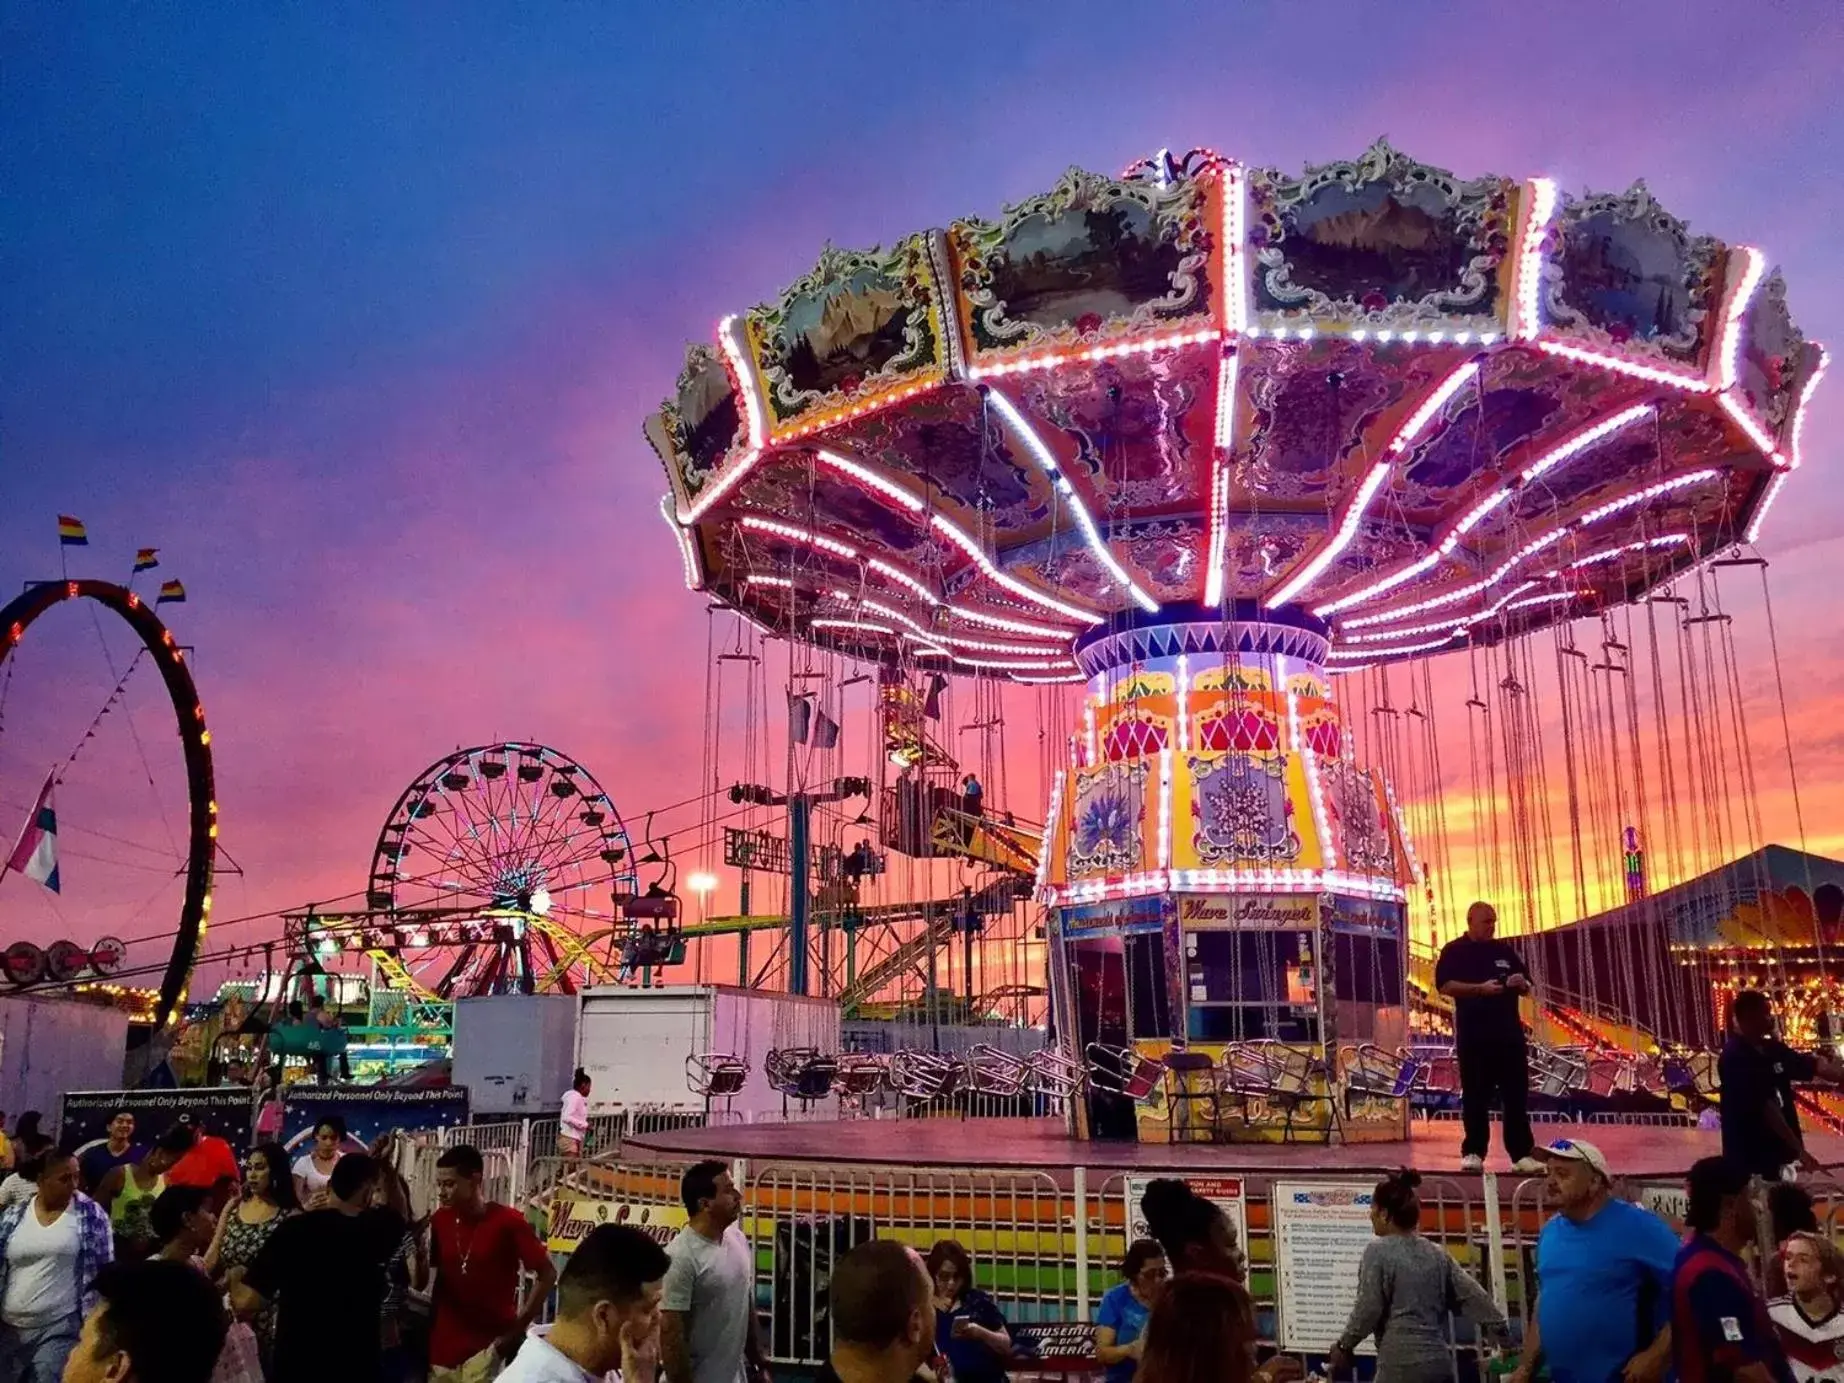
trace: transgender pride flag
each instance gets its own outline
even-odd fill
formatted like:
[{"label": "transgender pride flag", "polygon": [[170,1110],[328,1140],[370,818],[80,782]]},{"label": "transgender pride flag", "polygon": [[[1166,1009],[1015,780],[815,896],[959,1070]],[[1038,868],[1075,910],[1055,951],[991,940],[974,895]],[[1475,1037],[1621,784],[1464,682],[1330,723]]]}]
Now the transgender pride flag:
[{"label": "transgender pride flag", "polygon": [[34,808],[8,861],[7,867],[22,873],[54,892],[60,891],[56,844],[56,824],[52,798],[55,776],[49,774]]}]

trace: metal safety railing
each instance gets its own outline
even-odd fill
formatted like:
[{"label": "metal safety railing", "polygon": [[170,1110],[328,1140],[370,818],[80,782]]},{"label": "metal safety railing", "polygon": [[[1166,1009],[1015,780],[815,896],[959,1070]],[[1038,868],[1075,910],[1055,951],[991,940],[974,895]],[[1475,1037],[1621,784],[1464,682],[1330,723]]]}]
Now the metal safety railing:
[{"label": "metal safety railing", "polygon": [[[827,1290],[835,1264],[853,1245],[874,1238],[899,1239],[925,1254],[938,1241],[954,1239],[971,1255],[977,1285],[994,1299],[1013,1329],[1015,1374],[1033,1374],[1032,1337],[1068,1333],[1093,1320],[1101,1296],[1116,1283],[1126,1246],[1143,1228],[1138,1201],[1148,1180],[1178,1174],[1230,1212],[1246,1255],[1248,1284],[1263,1345],[1319,1360],[1354,1299],[1373,1176],[1346,1171],[1123,1171],[922,1168],[783,1159],[770,1162],[731,1161],[732,1175],[744,1192],[743,1233],[754,1257],[758,1317],[769,1356],[780,1365],[813,1367],[831,1348]],[[679,1184],[689,1161],[622,1149],[621,1138],[649,1121],[635,1112],[608,1118],[604,1147],[578,1159],[559,1156],[543,1121],[470,1125],[400,1142],[397,1156],[420,1212],[433,1202],[434,1163],[443,1148],[466,1141],[488,1160],[488,1195],[526,1210],[562,1255],[600,1222],[635,1224],[666,1243],[686,1225]],[[1514,1180],[1489,1174],[1478,1180],[1431,1176],[1421,1184],[1422,1233],[1483,1284],[1520,1334],[1534,1298],[1536,1244],[1553,1211],[1541,1178]],[[1336,1256],[1313,1263],[1298,1237],[1303,1199],[1342,1210],[1345,1238]],[[1451,1321],[1448,1347],[1456,1379],[1480,1376],[1489,1342],[1462,1319]],[[1836,1240],[1844,1230],[1844,1186],[1822,1177],[1804,1183],[1821,1229]],[[1674,1219],[1673,1184],[1635,1181],[1615,1188]],[[1056,1374],[1083,1373],[1082,1363],[1059,1357]]]}]

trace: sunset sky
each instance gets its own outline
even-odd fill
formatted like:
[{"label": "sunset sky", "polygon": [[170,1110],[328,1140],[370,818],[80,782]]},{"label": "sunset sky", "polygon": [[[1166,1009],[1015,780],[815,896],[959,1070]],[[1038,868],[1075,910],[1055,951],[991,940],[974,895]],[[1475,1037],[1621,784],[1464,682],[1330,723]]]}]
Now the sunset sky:
[{"label": "sunset sky", "polygon": [[[1158,147],[1203,145],[1282,168],[1355,155],[1377,137],[1458,173],[1551,174],[1571,191],[1621,189],[1638,177],[1697,229],[1765,247],[1808,337],[1843,343],[1844,14],[1835,3],[1273,4],[695,5],[8,6],[0,34],[0,590],[59,573],[56,515],[84,518],[92,546],[70,551],[71,573],[125,577],[136,547],[153,545],[190,600],[165,609],[194,658],[218,756],[224,846],[244,872],[223,882],[218,917],[264,912],[361,891],[378,826],[410,777],[455,746],[506,737],[549,742],[587,764],[630,818],[696,795],[704,767],[707,621],[656,511],[665,480],[639,429],[675,380],[685,343],[808,270],[822,245],[863,246],[1042,191],[1070,164],[1111,171]],[[177,909],[168,832],[181,821],[177,751],[151,679],[139,679],[65,790],[66,897],[54,908],[17,875],[0,881],[0,940],[160,932]],[[1844,380],[1835,372],[1808,425],[1810,457],[1765,532],[1809,838],[1844,850],[1844,671],[1837,600]],[[20,652],[0,715],[0,832],[10,838],[45,773],[81,735],[114,683],[87,616],[68,609]],[[1004,747],[1019,815],[1040,815],[1039,696],[1012,698]],[[1768,834],[1795,839],[1785,792],[1763,778]],[[1767,697],[1758,624],[1739,630],[1754,695]],[[108,632],[118,670],[131,646]]]}]

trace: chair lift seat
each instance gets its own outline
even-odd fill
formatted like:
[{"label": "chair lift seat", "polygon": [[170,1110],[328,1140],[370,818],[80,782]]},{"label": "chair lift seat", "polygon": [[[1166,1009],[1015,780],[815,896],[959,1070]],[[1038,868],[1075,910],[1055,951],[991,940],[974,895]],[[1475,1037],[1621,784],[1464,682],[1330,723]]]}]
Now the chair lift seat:
[{"label": "chair lift seat", "polygon": [[864,1052],[847,1052],[840,1055],[837,1062],[836,1087],[840,1095],[847,1098],[863,1098],[881,1089],[889,1080],[888,1060],[883,1054]]},{"label": "chair lift seat", "polygon": [[740,1093],[746,1081],[749,1069],[747,1062],[735,1056],[726,1054],[695,1054],[687,1058],[685,1067],[688,1085],[692,1092],[708,1098],[728,1098]]},{"label": "chair lift seat", "polygon": [[890,1078],[896,1089],[905,1096],[918,1101],[929,1101],[953,1095],[961,1080],[964,1069],[952,1057],[939,1053],[914,1049],[901,1049],[891,1057]]},{"label": "chair lift seat", "polygon": [[975,1044],[967,1052],[966,1071],[968,1087],[976,1093],[1013,1097],[1023,1092],[1029,1073],[1028,1062],[1023,1058],[987,1044]]},{"label": "chair lift seat", "polygon": [[1131,1049],[1097,1042],[1089,1044],[1085,1052],[1089,1067],[1090,1080],[1096,1089],[1124,1095],[1137,1102],[1147,1100],[1161,1085],[1165,1069],[1162,1063]]},{"label": "chair lift seat", "polygon": [[1029,1070],[1029,1086],[1036,1092],[1052,1098],[1069,1098],[1087,1083],[1088,1073],[1086,1068],[1057,1048],[1043,1047],[1026,1060]]}]

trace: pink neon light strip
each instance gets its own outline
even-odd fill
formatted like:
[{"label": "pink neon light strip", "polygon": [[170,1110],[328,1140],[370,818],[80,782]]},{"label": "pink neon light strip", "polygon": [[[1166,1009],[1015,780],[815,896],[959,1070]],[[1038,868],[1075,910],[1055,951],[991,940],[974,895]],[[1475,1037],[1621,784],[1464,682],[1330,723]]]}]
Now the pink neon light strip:
[{"label": "pink neon light strip", "polygon": [[1688,533],[1673,533],[1640,540],[1595,552],[1568,564],[1565,570],[1571,571],[1613,560],[1628,553],[1654,548],[1681,544],[1690,545],[1693,540]]},{"label": "pink neon light strip", "polygon": [[1768,458],[1778,468],[1785,468],[1789,460],[1777,450],[1772,438],[1735,393],[1726,392],[1718,395],[1718,401],[1730,418]]},{"label": "pink neon light strip", "polygon": [[856,631],[894,637],[897,631],[891,627],[870,622],[835,618],[814,618],[809,621],[809,627],[813,629],[832,629],[848,631]]},{"label": "pink neon light strip", "polygon": [[764,406],[757,387],[754,373],[741,332],[739,315],[733,314],[721,320],[718,330],[719,343],[729,362],[736,386],[743,394],[748,428],[749,446],[756,451],[767,445],[767,429]]},{"label": "pink neon light strip", "polygon": [[1424,652],[1447,647],[1459,632],[1457,628],[1445,637],[1408,645],[1385,648],[1333,648],[1327,655],[1328,660],[1347,659],[1360,657],[1373,658]]},{"label": "pink neon light strip", "polygon": [[1238,356],[1233,347],[1226,349],[1219,366],[1218,394],[1215,424],[1215,453],[1212,460],[1210,506],[1210,531],[1208,544],[1204,603],[1211,607],[1219,606],[1223,597],[1227,535],[1227,505],[1229,482],[1228,457],[1233,441],[1238,369]]},{"label": "pink neon light strip", "polygon": [[1543,260],[1543,245],[1558,201],[1556,184],[1548,178],[1536,178],[1527,184],[1532,204],[1520,253],[1514,301],[1518,317],[1513,335],[1525,339],[1535,338],[1541,328],[1541,284]]},{"label": "pink neon light strip", "polygon": [[1500,486],[1455,525],[1433,551],[1360,590],[1316,608],[1313,613],[1321,618],[1371,599],[1421,575],[1454,551],[1462,537],[1473,529],[1522,486],[1543,475],[1565,461],[1640,420],[1653,415],[1655,409],[1648,403],[1628,408],[1572,435],[1524,469],[1517,483]]},{"label": "pink neon light strip", "polygon": [[1473,583],[1412,604],[1345,621],[1342,627],[1351,629],[1387,623],[1428,610],[1441,608],[1469,598],[1487,589],[1505,576],[1518,564],[1567,536],[1568,529],[1563,526],[1527,544],[1486,577]]},{"label": "pink neon light strip", "polygon": [[982,626],[1049,640],[1066,640],[1072,636],[1070,630],[991,614],[942,601],[919,580],[911,574],[880,558],[872,557],[866,560],[867,567],[904,587],[930,606],[945,610],[951,617]]},{"label": "pink neon light strip", "polygon": [[1172,774],[1173,751],[1169,749],[1160,750],[1159,825],[1158,859],[1160,869],[1169,868],[1171,861]]},{"label": "pink neon light strip", "polygon": [[989,579],[1023,599],[1070,619],[1092,625],[1104,622],[1101,615],[1061,601],[1040,592],[1000,570],[971,537],[938,512],[931,516],[931,523],[971,557]]},{"label": "pink neon light strip", "polygon": [[[1241,334],[1248,322],[1245,250],[1245,175],[1241,165],[1226,162],[1221,171],[1223,245],[1220,266],[1220,278],[1225,296],[1225,329],[1231,335]],[[1219,445],[1225,445],[1219,424]]]},{"label": "pink neon light strip", "polygon": [[1803,438],[1808,410],[1819,384],[1829,367],[1829,354],[1821,347],[1818,363],[1802,388],[1800,399],[1796,408],[1791,436],[1791,469],[1797,469],[1803,462]]},{"label": "pink neon light strip", "polygon": [[1068,347],[1034,356],[970,366],[967,372],[969,378],[976,380],[1051,369],[1070,361],[1093,361],[1135,354],[1149,354],[1215,339],[1221,334],[1215,328],[1209,328],[1084,348]]},{"label": "pink neon light strip", "polygon": [[1392,622],[1408,615],[1457,603],[1494,585],[1524,560],[1572,533],[1579,532],[1591,524],[1663,494],[1722,477],[1722,471],[1712,468],[1704,468],[1667,479],[1583,513],[1573,520],[1529,543],[1482,580],[1429,599],[1395,609],[1345,621],[1342,628],[1353,629]]},{"label": "pink neon light strip", "polygon": [[[1744,257],[1742,276],[1727,306],[1720,349],[1717,355],[1716,387],[1724,391],[1734,388],[1738,375],[1738,358],[1744,318],[1759,287],[1765,268],[1765,258],[1757,248],[1737,245],[1737,249]],[[1762,448],[1771,451],[1772,446]]]},{"label": "pink neon light strip", "polygon": [[1053,484],[1077,522],[1095,559],[1144,611],[1157,613],[1160,603],[1136,585],[1103,540],[1084,503],[1069,478],[1063,473],[1048,446],[1023,414],[1001,390],[990,389],[986,395]]},{"label": "pink neon light strip", "polygon": [[[1039,594],[994,568],[977,546],[953,523],[937,513],[932,520],[935,526],[959,544],[997,584],[1054,611],[1092,624],[1101,622],[1101,616],[1090,615]],[[860,555],[857,549],[839,540],[793,525],[750,514],[738,520],[742,527],[806,544],[848,560],[857,560]],[[866,564],[885,575],[894,577],[920,594],[932,604],[940,604],[921,584],[881,559],[870,558]],[[949,607],[957,616],[978,622],[996,623],[998,617],[981,615],[955,607]],[[1044,631],[1061,636],[1064,631]]]},{"label": "pink neon light strip", "polygon": [[1605,370],[1692,393],[1708,393],[1714,390],[1707,380],[1684,374],[1645,365],[1619,357],[1550,340],[1534,341],[1536,348],[1548,354]]},{"label": "pink neon light strip", "polygon": [[1579,529],[1614,514],[1643,503],[1652,498],[1719,477],[1723,473],[1714,468],[1704,468],[1673,477],[1611,501],[1585,512],[1572,521],[1571,527]]},{"label": "pink neon light strip", "polygon": [[1035,881],[1036,891],[1040,898],[1045,894],[1058,819],[1062,803],[1064,772],[1059,768],[1055,774],[1045,814],[1045,824]]},{"label": "pink neon light strip", "polygon": [[717,334],[719,344],[729,364],[734,389],[742,395],[748,429],[748,450],[722,474],[712,479],[701,494],[680,517],[688,525],[698,520],[756,466],[766,453],[766,424],[763,405],[747,351],[740,337],[739,318],[733,314],[720,321]]},{"label": "pink neon light strip", "polygon": [[919,513],[924,507],[924,503],[901,486],[864,465],[824,448],[818,448],[815,453],[822,463],[851,477],[912,513]]},{"label": "pink neon light strip", "polygon": [[1335,535],[1303,569],[1263,602],[1266,607],[1275,608],[1293,600],[1326,570],[1354,538],[1367,508],[1389,473],[1394,457],[1404,452],[1418,434],[1455,393],[1479,372],[1480,362],[1475,358],[1454,369],[1415,411],[1390,443],[1386,457],[1374,465],[1349,506]]},{"label": "pink neon light strip", "polygon": [[1068,655],[1068,647],[1054,647],[1036,644],[1007,644],[929,630],[902,611],[869,598],[857,599],[848,592],[835,588],[832,592],[834,597],[901,624],[919,638],[936,645],[946,644],[978,651],[1055,657]]},{"label": "pink neon light strip", "polygon": [[857,549],[848,544],[813,531],[750,514],[742,517],[739,522],[746,529],[772,534],[789,540],[806,544],[846,559],[856,559],[859,555]]},{"label": "pink neon light strip", "polygon": [[1767,515],[1788,479],[1790,472],[1782,471],[1773,475],[1766,493],[1752,518],[1746,533],[1746,541],[1753,545],[1758,539]]},{"label": "pink neon light strip", "polygon": [[691,538],[677,521],[675,508],[671,495],[662,496],[659,507],[660,512],[673,534],[681,556],[684,582],[687,589],[693,591],[702,589],[703,581],[697,556]]},{"label": "pink neon light strip", "polygon": [[1319,870],[1248,868],[1244,869],[1178,869],[1146,871],[1117,878],[1045,887],[1046,902],[1053,905],[1074,905],[1170,891],[1184,892],[1337,893],[1403,902],[1406,893],[1392,881],[1333,869]]}]

